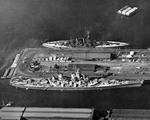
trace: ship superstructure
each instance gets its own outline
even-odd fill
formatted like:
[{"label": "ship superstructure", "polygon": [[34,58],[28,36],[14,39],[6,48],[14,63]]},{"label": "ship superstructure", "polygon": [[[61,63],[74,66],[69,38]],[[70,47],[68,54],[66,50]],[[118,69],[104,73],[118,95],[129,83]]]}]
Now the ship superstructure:
[{"label": "ship superstructure", "polygon": [[[149,79],[150,75],[150,54],[149,50],[125,50],[121,49],[117,51],[96,51],[91,52],[75,51],[63,50],[63,51],[44,48],[30,48],[22,50],[21,54],[17,54],[16,58],[18,59],[15,65],[11,65],[9,69],[5,71],[3,78],[10,78],[10,84],[15,87],[28,89],[51,90],[93,90],[118,88],[131,87],[138,87],[142,85],[144,80]],[[92,59],[97,57],[97,59]]]},{"label": "ship superstructure", "polygon": [[88,50],[93,49],[97,49],[112,48],[119,47],[128,46],[129,44],[124,42],[108,41],[104,41],[93,39],[90,37],[90,33],[87,29],[86,34],[84,38],[73,38],[69,40],[63,40],[48,42],[41,44],[45,47],[51,48],[54,49],[64,49],[75,50],[79,50],[79,49],[81,50],[90,49]]}]

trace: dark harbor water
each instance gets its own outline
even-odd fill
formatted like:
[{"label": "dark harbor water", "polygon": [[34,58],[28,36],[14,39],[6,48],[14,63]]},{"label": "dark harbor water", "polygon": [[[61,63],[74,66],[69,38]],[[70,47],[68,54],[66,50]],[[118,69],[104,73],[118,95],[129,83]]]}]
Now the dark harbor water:
[{"label": "dark harbor water", "polygon": [[[83,37],[83,31],[87,28],[90,30],[92,37],[97,39],[106,41],[111,40],[123,42],[128,42],[132,48],[146,48],[150,47],[150,13],[149,15],[150,7],[150,0],[82,0],[12,0],[0,0],[0,68],[0,73],[4,71],[6,67],[8,67],[17,53],[24,48],[39,47],[44,40],[47,39],[51,41],[53,40],[68,39],[72,36],[75,37]],[[98,91],[77,91],[79,92],[71,91],[48,91],[17,89],[15,87],[11,87],[8,80],[0,80],[0,107],[3,103],[7,103],[12,100],[15,106],[29,106],[52,107],[92,107],[102,109],[116,108],[143,109],[150,109],[150,85],[147,84],[139,88],[132,88],[114,89]],[[121,8],[127,5],[139,8],[139,12],[135,15],[131,17],[122,17],[116,13]]]},{"label": "dark harbor water", "polygon": [[2,80],[4,81],[0,81],[1,86],[2,85],[0,89],[1,93],[1,98],[0,96],[1,105],[4,101],[4,103],[8,103],[9,101],[13,101],[13,106],[40,107],[64,107],[85,108],[94,108],[101,109],[105,110],[110,108],[131,109],[150,109],[150,84],[146,83],[141,87],[137,88],[124,88],[110,89],[91,91],[56,91],[36,90],[29,90],[21,89],[10,86],[8,80]]}]

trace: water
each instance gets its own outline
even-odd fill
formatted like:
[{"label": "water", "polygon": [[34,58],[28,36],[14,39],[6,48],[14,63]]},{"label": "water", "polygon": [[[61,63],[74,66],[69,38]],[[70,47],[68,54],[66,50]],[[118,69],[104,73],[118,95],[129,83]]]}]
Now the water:
[{"label": "water", "polygon": [[[93,37],[102,40],[113,40],[125,42],[129,42],[134,48],[146,48],[150,46],[150,42],[149,41],[150,37],[149,30],[150,30],[149,13],[150,5],[148,0],[140,1],[142,0],[112,0],[114,1],[106,0],[84,0],[80,1],[74,0],[38,0],[33,2],[32,0],[24,1],[26,0],[14,0],[13,2],[10,0],[1,0],[0,3],[0,44],[0,70],[6,67],[10,61],[15,55],[17,51],[27,47],[39,47],[39,41],[41,41],[48,38],[50,40],[69,39],[70,36],[75,36],[82,37],[81,32],[85,27],[89,29]],[[46,91],[32,90],[18,89],[10,86],[8,80],[0,81],[0,104],[1,106],[4,100],[4,103],[8,103],[9,101],[13,101],[15,106],[31,106],[54,107],[91,107],[103,109],[115,108],[146,109],[150,109],[150,85],[146,85],[140,88],[130,88],[116,89],[97,91],[82,91],[78,92],[70,91]],[[126,17],[122,18],[117,14],[117,10],[126,5],[136,6],[140,9],[139,13],[132,17],[128,18]]]},{"label": "water", "polygon": [[10,102],[8,101],[13,101],[13,105],[15,106],[38,107],[67,107],[84,108],[88,108],[107,109],[111,108],[130,109],[150,109],[150,101],[149,103],[150,97],[150,84],[145,84],[141,87],[137,88],[123,88],[99,90],[91,91],[55,91],[35,90],[27,90],[13,87],[9,85],[9,81],[8,80],[2,81],[0,81],[1,86],[2,85],[0,89],[1,93],[1,97],[0,99],[2,104],[2,100],[6,103]]}]

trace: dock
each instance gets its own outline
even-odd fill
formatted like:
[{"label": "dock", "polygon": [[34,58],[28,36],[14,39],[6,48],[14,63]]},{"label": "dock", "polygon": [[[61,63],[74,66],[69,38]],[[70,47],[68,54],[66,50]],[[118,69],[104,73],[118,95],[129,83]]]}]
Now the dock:
[{"label": "dock", "polygon": [[2,78],[7,78],[8,75],[10,71],[9,67],[8,69],[5,70],[4,75],[0,78],[4,79]]},{"label": "dock", "polygon": [[12,64],[8,69],[7,67],[2,77],[0,78],[4,79],[7,78],[11,78],[14,74],[16,68],[19,62],[20,56],[21,55],[23,50],[22,49],[21,53],[16,55],[14,60]]},{"label": "dock", "polygon": [[14,75],[15,69],[16,68],[7,68],[4,73],[2,77],[1,78],[3,79],[10,78]]}]

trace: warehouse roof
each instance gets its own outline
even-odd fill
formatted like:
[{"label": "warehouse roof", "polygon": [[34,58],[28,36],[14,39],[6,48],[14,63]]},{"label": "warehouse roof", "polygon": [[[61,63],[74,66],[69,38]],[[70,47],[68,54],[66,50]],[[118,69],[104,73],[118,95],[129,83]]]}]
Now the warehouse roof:
[{"label": "warehouse roof", "polygon": [[0,113],[0,120],[2,119],[5,120],[11,120],[9,119],[13,120],[20,119],[21,117],[26,119],[28,120],[33,119],[31,120],[38,119],[62,119],[60,120],[67,119],[76,120],[76,119],[80,120],[79,119],[83,120],[87,119],[85,120],[92,120],[93,116],[93,113],[94,109],[82,108],[46,108],[30,107],[27,108],[23,107],[5,107],[1,109]]}]

